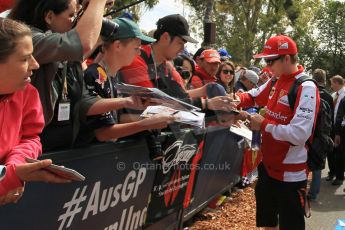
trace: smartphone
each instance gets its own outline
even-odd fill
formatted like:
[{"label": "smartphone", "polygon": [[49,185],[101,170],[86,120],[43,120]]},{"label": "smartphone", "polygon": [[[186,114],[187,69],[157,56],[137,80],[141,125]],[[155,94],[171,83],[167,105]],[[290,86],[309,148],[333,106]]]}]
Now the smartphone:
[{"label": "smartphone", "polygon": [[[72,169],[64,167],[65,166],[60,166],[53,164],[52,164],[45,168],[44,169],[60,177],[71,180],[78,181],[84,181],[85,179],[85,177],[78,172]],[[39,160],[34,159],[30,158],[26,158],[26,162],[28,163],[32,163],[39,162]]]}]

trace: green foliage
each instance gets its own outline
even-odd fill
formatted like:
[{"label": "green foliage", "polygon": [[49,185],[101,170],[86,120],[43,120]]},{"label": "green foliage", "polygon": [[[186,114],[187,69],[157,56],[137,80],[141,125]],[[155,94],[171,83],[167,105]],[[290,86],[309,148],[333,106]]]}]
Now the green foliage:
[{"label": "green foliage", "polygon": [[[235,61],[243,65],[247,66],[253,63],[252,55],[261,51],[266,40],[270,37],[277,34],[286,34],[292,37],[298,44],[300,63],[310,71],[316,68],[324,68],[331,76],[339,74],[345,77],[345,3],[334,0],[206,0],[182,0],[194,9],[194,14],[189,18],[191,29],[194,33],[197,32],[203,35],[203,22],[206,16],[205,14],[211,11],[205,11],[212,1],[213,7],[213,20],[216,24],[217,28],[215,48],[225,47],[233,56]],[[115,16],[121,15],[124,12],[130,12],[139,17],[143,11],[152,8],[160,0],[146,0],[146,1],[119,13]],[[121,0],[115,2],[114,10],[136,1],[134,0]]]},{"label": "green foliage", "polygon": [[313,69],[317,68],[321,68],[326,69],[330,76],[339,74],[345,78],[345,3],[336,1],[327,1],[325,5],[319,9],[317,13],[315,18],[318,32],[317,40],[319,41],[319,45],[315,57],[311,63],[310,67]]},{"label": "green foliage", "polygon": [[[321,0],[222,0],[215,0],[213,20],[217,23],[217,32],[216,47],[225,47],[234,57],[236,62],[240,63],[247,66],[253,63],[252,55],[261,51],[266,40],[270,37],[277,34],[288,34],[298,41],[301,62],[309,64],[313,62],[314,55],[318,45],[315,38],[312,36],[316,26],[313,23],[314,15],[321,6]],[[186,0],[195,10],[196,14],[195,19],[202,20],[205,12],[206,2],[199,0]]]}]

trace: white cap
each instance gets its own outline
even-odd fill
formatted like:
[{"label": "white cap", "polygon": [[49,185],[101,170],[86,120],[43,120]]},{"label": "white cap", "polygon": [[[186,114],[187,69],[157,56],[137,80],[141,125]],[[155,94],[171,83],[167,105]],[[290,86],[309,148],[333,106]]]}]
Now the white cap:
[{"label": "white cap", "polygon": [[257,85],[258,81],[259,81],[259,77],[254,71],[250,70],[246,69],[248,70],[243,70],[242,72],[242,76],[243,76],[253,83],[253,84]]}]

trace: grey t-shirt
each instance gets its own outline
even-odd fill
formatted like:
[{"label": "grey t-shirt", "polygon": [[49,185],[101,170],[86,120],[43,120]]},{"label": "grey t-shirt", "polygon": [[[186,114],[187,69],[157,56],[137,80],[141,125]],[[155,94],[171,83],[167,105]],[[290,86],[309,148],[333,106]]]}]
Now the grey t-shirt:
[{"label": "grey t-shirt", "polygon": [[[54,142],[55,131],[63,131],[58,129],[59,125],[53,120],[54,116],[54,111],[57,107],[59,96],[61,99],[62,87],[56,87],[57,79],[61,77],[61,66],[66,65],[66,63],[81,63],[83,59],[83,48],[78,34],[75,29],[65,33],[60,33],[44,32],[36,28],[32,27],[34,51],[33,50],[33,55],[40,65],[39,69],[35,71],[32,77],[32,84],[38,89],[43,107],[44,114],[46,125],[43,135],[46,135],[41,139],[46,143]],[[73,142],[79,130],[79,119],[86,120],[86,114],[88,110],[94,103],[101,99],[88,94],[82,80],[78,80],[79,87],[78,87],[81,92],[77,98],[72,98],[76,103],[70,102],[76,106],[72,111],[72,116]],[[83,75],[82,71],[77,71],[77,73],[76,79],[82,79]],[[48,126],[51,123],[54,128]]]},{"label": "grey t-shirt", "polygon": [[[58,71],[59,63],[66,61],[83,61],[83,50],[79,35],[75,29],[73,29],[65,33],[53,33],[49,31],[45,33],[35,27],[31,27],[33,35],[33,40],[34,50],[33,55],[40,65],[39,69],[35,71],[32,77],[32,84],[38,89],[43,107],[44,114],[46,125],[50,123],[54,114],[54,109],[59,93],[53,87],[52,83]],[[82,117],[86,113],[90,106],[99,99],[94,97],[90,97],[89,94],[83,94],[83,98],[80,109]]]}]

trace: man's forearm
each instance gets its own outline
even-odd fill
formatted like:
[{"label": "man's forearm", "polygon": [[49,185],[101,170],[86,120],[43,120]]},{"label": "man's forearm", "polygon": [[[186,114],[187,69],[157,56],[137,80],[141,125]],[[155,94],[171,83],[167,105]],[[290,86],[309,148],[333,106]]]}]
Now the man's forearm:
[{"label": "man's forearm", "polygon": [[87,113],[88,116],[92,115],[96,115],[104,113],[115,110],[118,110],[126,107],[127,101],[127,99],[125,98],[108,98],[106,99],[102,99],[94,103],[90,108]]}]

